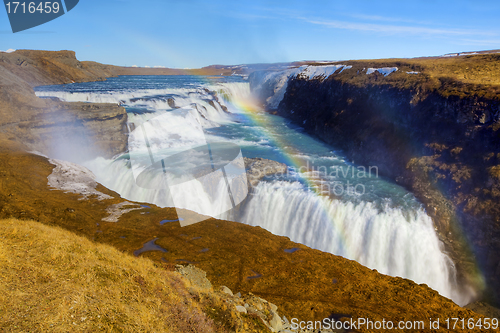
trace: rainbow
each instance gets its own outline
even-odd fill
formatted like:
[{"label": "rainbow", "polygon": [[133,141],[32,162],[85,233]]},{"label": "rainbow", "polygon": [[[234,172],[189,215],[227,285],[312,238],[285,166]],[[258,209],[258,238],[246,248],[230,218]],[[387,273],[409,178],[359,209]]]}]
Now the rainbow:
[{"label": "rainbow", "polygon": [[[347,245],[346,229],[338,226],[334,221],[335,217],[329,207],[331,200],[335,200],[331,193],[326,194],[322,189],[318,176],[308,171],[303,159],[297,157],[299,152],[293,147],[291,142],[287,142],[284,137],[275,131],[274,127],[269,125],[269,119],[257,101],[250,96],[243,98],[233,98],[225,101],[231,104],[235,108],[242,111],[241,115],[252,123],[256,125],[263,137],[277,147],[286,164],[296,170],[303,170],[307,172],[298,172],[297,174],[307,187],[309,189],[319,196],[324,197],[324,200],[320,200],[322,213],[339,236],[340,245],[342,252],[350,259],[358,258],[358,253],[355,253],[354,247]],[[485,281],[482,273],[479,268],[480,266],[476,261],[475,265],[478,270],[477,279],[477,284],[480,288],[484,288]],[[473,249],[472,245],[468,243],[468,249]],[[462,229],[463,239],[467,239]]]},{"label": "rainbow", "polygon": [[[298,171],[297,174],[307,188],[319,196],[326,197],[325,192],[322,188],[320,179],[307,169],[308,167],[302,158],[298,157],[299,151],[293,148],[292,143],[285,140],[283,136],[276,132],[273,126],[269,126],[268,119],[264,111],[252,97],[250,96],[243,98],[235,98],[225,99],[225,102],[230,104],[235,108],[242,111],[241,115],[253,124],[260,130],[261,136],[277,147],[280,153],[288,167]],[[328,207],[329,200],[321,200],[322,206],[322,214],[327,217],[331,225],[340,236],[341,246],[344,254],[350,247],[346,246],[345,230],[337,228],[334,222],[334,217],[329,211]],[[349,257],[354,258],[356,254],[347,252]]]}]

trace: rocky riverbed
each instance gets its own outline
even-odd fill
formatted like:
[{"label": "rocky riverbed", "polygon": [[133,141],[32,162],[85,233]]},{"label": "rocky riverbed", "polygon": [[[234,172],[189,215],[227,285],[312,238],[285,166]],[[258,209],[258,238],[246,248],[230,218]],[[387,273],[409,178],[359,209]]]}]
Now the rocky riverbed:
[{"label": "rocky riverbed", "polygon": [[282,174],[286,173],[287,169],[286,164],[271,160],[267,159],[259,158],[244,158],[248,183],[250,187],[255,187],[261,179],[267,176],[275,174]]}]

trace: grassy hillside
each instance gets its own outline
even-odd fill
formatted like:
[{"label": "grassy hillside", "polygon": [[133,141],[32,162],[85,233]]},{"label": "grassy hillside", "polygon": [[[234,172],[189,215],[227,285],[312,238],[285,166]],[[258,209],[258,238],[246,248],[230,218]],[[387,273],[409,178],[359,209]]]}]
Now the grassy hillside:
[{"label": "grassy hillside", "polygon": [[80,331],[175,332],[211,332],[220,331],[211,319],[203,312],[199,294],[188,291],[186,283],[178,273],[158,268],[149,260],[124,254],[109,245],[98,244],[59,228],[47,226],[36,222],[9,219],[0,221],[0,316],[0,327],[9,332],[70,332]]},{"label": "grassy hillside", "polygon": [[[333,75],[328,79],[339,80],[361,87],[368,85],[388,85],[400,88],[413,89],[422,93],[437,92],[446,97],[451,96],[466,97],[474,95],[486,98],[497,99],[500,92],[500,54],[482,54],[454,57],[438,57],[403,59],[389,59],[342,61],[337,63],[354,66],[350,70],[346,70],[339,74]],[[378,73],[366,75],[366,68],[380,68],[382,67],[398,67],[398,71],[392,73],[386,77]],[[418,74],[410,74],[406,72],[418,72]],[[309,63],[313,65],[325,65],[316,63]]]}]

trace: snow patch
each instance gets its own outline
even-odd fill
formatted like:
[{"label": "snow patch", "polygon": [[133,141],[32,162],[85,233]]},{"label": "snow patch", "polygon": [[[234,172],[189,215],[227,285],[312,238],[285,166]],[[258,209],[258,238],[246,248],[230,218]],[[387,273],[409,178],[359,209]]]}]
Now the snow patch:
[{"label": "snow patch", "polygon": [[29,153],[40,156],[44,157],[48,159],[50,158],[46,155],[38,151],[28,151],[28,153]]},{"label": "snow patch", "polygon": [[7,51],[0,51],[0,52],[7,53],[11,53],[16,51],[16,49],[15,49],[10,48],[10,49],[5,50]]},{"label": "snow patch", "polygon": [[340,72],[339,73],[339,74],[343,72],[345,70],[352,68],[352,66],[348,65],[350,66],[344,66]]},{"label": "snow patch", "polygon": [[385,76],[387,76],[393,72],[397,71],[399,69],[396,67],[385,67],[381,68],[368,68],[366,72],[367,75],[371,74],[377,71]]},{"label": "snow patch", "polygon": [[306,78],[310,80],[317,78],[321,78],[325,79],[327,78],[338,70],[341,69],[340,73],[346,69],[352,68],[352,66],[340,65],[326,65],[324,66],[303,66],[299,67],[300,72],[295,75],[297,77]]},{"label": "snow patch", "polygon": [[410,71],[405,73],[409,74],[419,74],[419,72],[415,71]]},{"label": "snow patch", "polygon": [[[106,210],[106,212],[110,215],[107,217],[102,219],[102,221],[107,222],[112,222],[116,223],[122,215],[134,210],[144,209],[141,205],[132,203],[127,201],[125,201],[120,203],[109,206]],[[124,208],[128,206],[132,208]]]},{"label": "snow patch", "polygon": [[74,193],[83,195],[79,200],[88,199],[88,197],[95,195],[99,201],[107,199],[112,199],[114,198],[96,190],[97,183],[95,180],[95,175],[88,169],[82,166],[66,161],[54,159],[49,159],[50,163],[56,166],[48,177],[48,185],[53,188],[64,191],[66,193]]}]

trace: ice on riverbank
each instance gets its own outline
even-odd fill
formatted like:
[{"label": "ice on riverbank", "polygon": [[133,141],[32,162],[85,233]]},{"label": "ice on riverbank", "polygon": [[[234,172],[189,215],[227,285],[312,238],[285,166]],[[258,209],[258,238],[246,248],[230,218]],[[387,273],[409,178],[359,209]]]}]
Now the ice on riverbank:
[{"label": "ice on riverbank", "polygon": [[49,159],[49,162],[56,166],[48,177],[48,185],[53,188],[69,193],[74,193],[83,195],[81,199],[86,199],[91,196],[96,195],[98,200],[112,199],[112,197],[96,190],[97,183],[95,180],[95,175],[88,169],[82,166],[66,161],[54,159]]}]

